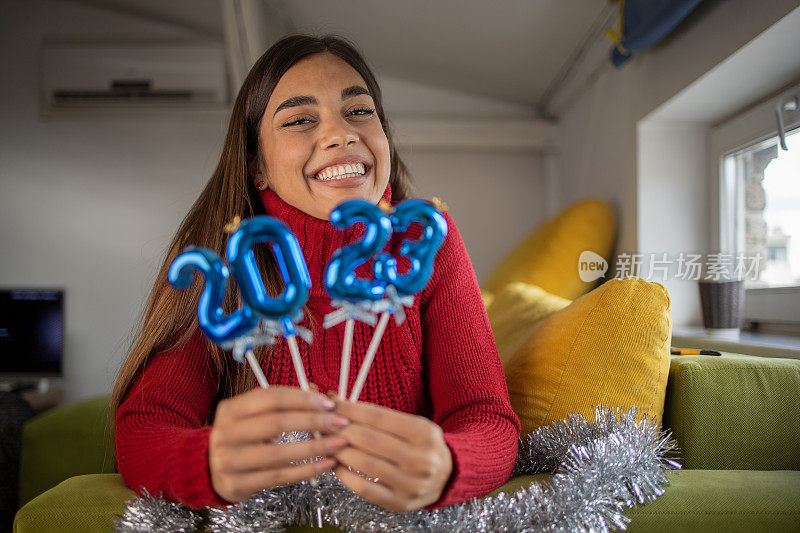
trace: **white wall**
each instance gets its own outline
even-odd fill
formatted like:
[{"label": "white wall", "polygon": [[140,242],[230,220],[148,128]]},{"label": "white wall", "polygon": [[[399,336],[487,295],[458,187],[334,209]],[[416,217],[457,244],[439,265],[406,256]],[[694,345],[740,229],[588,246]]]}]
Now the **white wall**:
[{"label": "white wall", "polygon": [[[219,155],[227,119],[226,113],[92,114],[40,121],[37,108],[38,51],[43,35],[148,36],[163,37],[175,35],[171,30],[68,2],[40,0],[5,2],[0,25],[0,63],[4,66],[0,87],[0,233],[0,287],[62,287],[66,289],[66,341],[64,384],[67,401],[108,392],[127,349],[127,336],[135,322],[169,238],[212,171]],[[423,195],[440,195],[449,203],[480,276],[484,275],[501,254],[540,220],[543,203],[540,157],[531,153],[414,152],[405,155]],[[447,115],[485,116],[494,113],[518,114],[522,108],[435,90],[439,104],[447,102]],[[424,97],[425,89],[389,83],[391,96],[398,98],[398,110],[414,115],[414,102],[419,102],[418,113],[426,114],[442,108]]]},{"label": "white wall", "polygon": [[[674,322],[678,325],[696,324],[701,322],[697,286],[694,280],[679,277],[676,260],[681,255],[704,253],[708,251],[709,193],[705,180],[707,164],[707,129],[694,123],[649,123],[644,121],[639,123],[637,141],[638,161],[637,174],[639,178],[637,189],[637,252],[644,255],[641,276],[664,285],[671,296]],[[656,262],[665,260],[670,262],[666,274],[656,268]]]},{"label": "white wall", "polygon": [[[420,197],[438,196],[447,203],[463,237],[479,280],[486,277],[500,258],[547,216],[547,193],[551,190],[546,184],[541,155],[530,151],[438,150],[415,146],[403,129],[403,125],[426,121],[457,119],[467,116],[471,119],[487,120],[494,132],[503,120],[516,121],[532,119],[533,109],[528,106],[464,94],[390,77],[381,77],[381,84],[387,112],[395,121],[395,139],[401,143],[399,151],[414,177]],[[549,129],[543,124],[542,139],[546,145]]]},{"label": "white wall", "polygon": [[420,197],[438,196],[446,202],[464,240],[479,280],[486,277],[497,262],[539,222],[545,218],[545,194],[541,179],[540,158],[533,155],[498,153],[452,153],[417,151],[403,156],[404,160],[414,174]]},{"label": "white wall", "polygon": [[[729,0],[703,4],[677,32],[654,49],[637,54],[623,69],[601,68],[587,81],[586,86],[570,103],[561,116],[559,142],[562,155],[560,169],[560,204],[565,205],[587,195],[596,195],[609,202],[617,214],[619,226],[616,252],[637,253],[691,251],[708,247],[707,160],[701,157],[706,140],[694,127],[678,124],[642,124],[651,113],[768,28],[798,5],[796,1]],[[673,285],[666,286],[673,293],[673,319],[675,325],[685,325],[699,321],[699,311],[695,288]],[[658,166],[677,157],[679,153],[687,156],[671,173]],[[649,157],[639,161],[637,151],[650,149]],[[597,44],[608,49],[608,43]]]},{"label": "white wall", "polygon": [[101,115],[40,121],[37,104],[39,48],[43,34],[111,35],[112,31],[139,35],[172,36],[167,30],[64,2],[6,2],[0,28],[0,58],[5,72],[0,87],[0,216],[0,247],[3,251],[0,284],[5,287],[63,287],[66,291],[66,324],[64,372],[66,400],[108,392],[126,349],[125,339],[134,324],[171,233],[214,168],[224,129],[223,115]]}]

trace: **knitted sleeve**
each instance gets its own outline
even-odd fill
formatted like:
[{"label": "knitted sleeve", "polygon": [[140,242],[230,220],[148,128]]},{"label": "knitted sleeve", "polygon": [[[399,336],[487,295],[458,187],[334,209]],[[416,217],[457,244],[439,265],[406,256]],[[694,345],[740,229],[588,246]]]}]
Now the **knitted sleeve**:
[{"label": "knitted sleeve", "polygon": [[438,254],[432,278],[421,296],[421,310],[423,337],[423,355],[429,376],[429,387],[433,409],[433,420],[443,428],[445,440],[452,454],[454,466],[453,474],[440,499],[433,507],[450,505],[485,495],[508,480],[515,462],[521,424],[511,408],[507,387],[495,343],[472,266],[459,232],[449,214],[445,214],[449,228],[447,237]]},{"label": "knitted sleeve", "polygon": [[217,496],[211,485],[208,464],[208,446],[211,427],[204,425],[218,386],[217,372],[207,352],[205,340],[199,329],[183,344],[153,355],[139,374],[116,414],[116,456],[119,471],[127,485],[138,492],[144,488],[150,493],[197,508],[209,505],[223,505],[229,503]]}]

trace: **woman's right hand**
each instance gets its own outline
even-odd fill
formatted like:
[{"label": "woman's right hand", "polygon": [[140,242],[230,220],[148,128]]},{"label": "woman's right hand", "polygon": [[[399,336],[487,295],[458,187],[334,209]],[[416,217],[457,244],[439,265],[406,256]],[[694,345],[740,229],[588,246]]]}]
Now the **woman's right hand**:
[{"label": "woman's right hand", "polygon": [[[209,465],[212,487],[219,496],[231,502],[246,500],[261,489],[289,484],[313,478],[325,471],[331,470],[338,462],[331,456],[347,445],[347,440],[336,432],[349,424],[348,419],[332,412],[336,404],[319,393],[303,391],[297,388],[278,386],[272,386],[266,389],[255,389],[222,401],[218,404],[209,442]],[[322,434],[322,438],[287,444],[275,444],[271,440],[289,431],[312,432],[316,431]],[[312,457],[322,457],[320,461],[302,463]]]}]

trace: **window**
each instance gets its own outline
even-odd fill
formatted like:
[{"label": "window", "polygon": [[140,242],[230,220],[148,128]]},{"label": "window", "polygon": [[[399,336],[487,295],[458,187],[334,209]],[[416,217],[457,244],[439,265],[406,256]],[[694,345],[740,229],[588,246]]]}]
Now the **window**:
[{"label": "window", "polygon": [[[745,321],[754,327],[778,333],[800,333],[800,109],[783,104],[800,91],[800,86],[744,111],[713,129],[710,138],[712,178],[711,190],[716,191],[717,223],[711,238],[717,249],[731,257],[744,258],[754,265],[746,277]],[[786,131],[785,140],[788,151],[780,148],[775,114],[780,108]]]},{"label": "window", "polygon": [[722,177],[723,187],[727,192],[727,218],[722,225],[729,243],[726,248],[746,257],[755,259],[756,267],[746,282],[747,288],[800,286],[800,128],[786,134],[787,151],[779,149],[777,136],[741,149],[724,157],[722,164]]}]

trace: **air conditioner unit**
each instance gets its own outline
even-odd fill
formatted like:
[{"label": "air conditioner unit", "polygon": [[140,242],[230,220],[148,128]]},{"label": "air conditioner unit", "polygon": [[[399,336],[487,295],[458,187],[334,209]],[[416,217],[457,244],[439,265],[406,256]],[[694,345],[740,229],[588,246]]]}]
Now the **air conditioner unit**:
[{"label": "air conditioner unit", "polygon": [[49,43],[45,42],[42,49],[41,101],[44,114],[56,109],[93,107],[168,106],[190,107],[209,105],[223,105],[228,103],[225,52],[221,43]]}]

